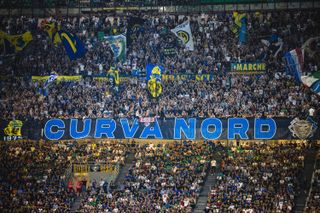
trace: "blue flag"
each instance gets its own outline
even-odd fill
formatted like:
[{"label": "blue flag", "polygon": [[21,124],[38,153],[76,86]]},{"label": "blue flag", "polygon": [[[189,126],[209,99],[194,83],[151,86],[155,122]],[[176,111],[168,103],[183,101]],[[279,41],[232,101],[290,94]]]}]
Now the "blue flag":
[{"label": "blue flag", "polygon": [[247,24],[247,22],[246,13],[243,13],[233,12],[233,16],[234,23],[231,27],[231,31],[234,33],[239,33],[239,43],[242,44],[246,42]]},{"label": "blue flag", "polygon": [[241,24],[239,34],[239,42],[242,44],[246,42],[247,25],[247,20],[246,16],[242,16],[244,17],[241,17],[240,22]]},{"label": "blue flag", "polygon": [[60,38],[65,48],[67,54],[70,59],[70,60],[74,60],[78,58],[82,57],[86,54],[87,50],[84,45],[83,43],[76,35],[66,31],[62,30],[60,30],[59,33]]},{"label": "blue flag", "polygon": [[155,98],[159,96],[162,92],[162,74],[164,70],[164,69],[162,66],[150,64],[147,64],[146,71],[146,77],[148,84],[148,89],[151,95]]},{"label": "blue flag", "polygon": [[301,49],[299,48],[295,48],[297,49],[292,50],[284,55],[284,57],[286,61],[286,66],[285,68],[287,73],[295,77],[295,78],[297,82],[301,82],[302,71],[304,62],[304,57]]},{"label": "blue flag", "polygon": [[143,32],[143,27],[145,20],[139,17],[129,17],[128,20],[128,25],[126,37],[127,37],[128,46],[131,46],[132,41],[137,39],[138,35]]}]

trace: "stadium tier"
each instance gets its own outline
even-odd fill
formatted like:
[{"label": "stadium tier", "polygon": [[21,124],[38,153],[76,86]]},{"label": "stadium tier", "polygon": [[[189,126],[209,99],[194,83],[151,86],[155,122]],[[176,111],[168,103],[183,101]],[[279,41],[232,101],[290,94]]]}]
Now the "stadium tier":
[{"label": "stadium tier", "polygon": [[0,1],[0,212],[143,212],[259,213],[297,212],[315,213],[320,211],[319,193],[320,97],[320,14],[318,1],[210,0],[194,1],[124,1],[83,0],[77,1]]}]

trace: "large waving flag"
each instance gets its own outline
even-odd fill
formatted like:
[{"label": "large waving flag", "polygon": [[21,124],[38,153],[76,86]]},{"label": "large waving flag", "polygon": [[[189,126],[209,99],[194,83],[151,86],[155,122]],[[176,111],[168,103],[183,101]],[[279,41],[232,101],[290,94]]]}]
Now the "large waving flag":
[{"label": "large waving flag", "polygon": [[46,31],[51,41],[55,44],[61,43],[61,39],[60,38],[59,33],[58,33],[61,27],[56,23],[46,23],[46,22],[42,24],[42,29],[43,27],[44,31]]},{"label": "large waving flag", "polygon": [[126,59],[126,37],[123,35],[119,35],[115,36],[108,36],[104,38],[109,42],[110,47],[114,54],[115,61],[119,60],[122,62],[124,62]]},{"label": "large waving flag", "polygon": [[244,13],[240,14],[237,12],[233,12],[232,19],[233,17],[233,22],[231,26],[230,27],[232,32],[235,33],[239,32],[239,28],[240,29],[242,25],[241,20],[246,17],[246,14]]},{"label": "large waving flag", "polygon": [[[304,44],[303,44],[301,48],[304,54],[305,52],[308,56],[313,58],[317,56],[318,55],[319,57],[319,48],[317,47],[320,41],[320,36],[316,37],[309,38]],[[320,57],[316,58],[319,59],[319,58]]]},{"label": "large waving flag", "polygon": [[300,48],[295,48],[297,49],[291,50],[291,51],[286,53],[284,57],[286,61],[286,70],[287,72],[295,77],[296,81],[301,82],[302,71],[304,62],[304,57]]},{"label": "large waving flag", "polygon": [[261,39],[261,42],[268,47],[269,51],[271,51],[274,57],[278,57],[277,56],[282,49],[283,47],[283,41],[275,32],[273,33],[272,33],[270,37],[266,39]]},{"label": "large waving flag", "polygon": [[306,76],[302,76],[301,79],[302,83],[307,86],[310,87],[311,90],[319,95],[320,95],[320,71],[318,71],[316,72],[311,75]]},{"label": "large waving flag", "polygon": [[240,25],[239,38],[239,42],[242,44],[246,42],[247,28],[247,19],[246,14],[242,14],[242,16],[240,20],[241,26]]},{"label": "large waving flag", "polygon": [[162,92],[162,74],[164,70],[164,69],[162,66],[150,64],[147,64],[146,71],[146,77],[148,84],[148,89],[153,98],[159,97]]},{"label": "large waving flag", "polygon": [[233,12],[233,18],[234,22],[232,26],[231,27],[231,31],[234,33],[239,33],[239,42],[242,43],[246,42],[247,26],[247,17],[246,13],[242,13],[240,14],[237,12]]},{"label": "large waving flag", "polygon": [[4,43],[7,49],[11,46],[14,48],[15,52],[18,52],[24,49],[33,39],[31,32],[28,31],[22,34],[18,35],[9,35],[1,31],[0,35],[2,43],[2,44]]},{"label": "large waving flag", "polygon": [[192,51],[194,50],[194,46],[193,39],[190,26],[190,22],[188,21],[185,22],[177,26],[173,29],[171,30],[178,38],[182,40],[187,49]]},{"label": "large waving flag", "polygon": [[62,30],[61,29],[58,33],[62,42],[62,43],[64,46],[67,54],[70,59],[70,60],[74,60],[78,58],[82,57],[86,54],[87,50],[84,45],[83,43],[76,35],[66,31]]}]

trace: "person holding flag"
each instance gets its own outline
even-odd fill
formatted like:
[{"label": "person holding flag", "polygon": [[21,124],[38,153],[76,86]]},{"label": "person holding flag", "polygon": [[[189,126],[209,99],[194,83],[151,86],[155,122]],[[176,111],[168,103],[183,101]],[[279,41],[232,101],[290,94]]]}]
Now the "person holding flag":
[{"label": "person holding flag", "polygon": [[119,88],[118,87],[120,83],[119,73],[118,69],[117,69],[113,66],[112,65],[107,73],[107,76],[109,80],[110,86],[113,90],[117,92]]}]

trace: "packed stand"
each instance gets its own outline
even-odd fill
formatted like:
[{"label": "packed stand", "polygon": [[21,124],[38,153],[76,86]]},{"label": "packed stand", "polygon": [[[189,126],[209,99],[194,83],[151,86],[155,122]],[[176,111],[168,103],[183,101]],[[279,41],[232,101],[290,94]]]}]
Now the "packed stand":
[{"label": "packed stand", "polygon": [[207,173],[213,152],[213,146],[192,142],[176,143],[178,142],[165,145],[138,145],[135,154],[135,160],[124,180],[117,188],[104,189],[98,185],[88,188],[87,192],[82,201],[80,208],[82,212],[93,211],[116,212],[143,212],[191,212],[196,203],[202,185]]},{"label": "packed stand", "polygon": [[[11,34],[21,33],[27,30],[31,30],[35,38],[24,51],[18,53],[13,60],[3,56],[0,65],[3,74],[24,75],[47,75],[54,71],[60,75],[82,75],[86,76],[105,75],[107,70],[113,65],[124,75],[137,70],[145,71],[145,63],[155,63],[163,65],[167,74],[183,73],[190,74],[211,74],[215,77],[208,82],[180,81],[163,82],[163,93],[157,101],[151,101],[147,91],[147,84],[134,79],[126,83],[121,82],[118,93],[114,93],[107,82],[95,81],[89,77],[79,82],[54,83],[50,86],[47,97],[40,95],[43,83],[26,80],[4,80],[0,82],[1,87],[0,114],[2,118],[11,119],[33,118],[38,119],[57,117],[67,118],[102,117],[118,118],[123,117],[158,116],[165,118],[180,116],[219,117],[240,116],[253,117],[257,116],[286,117],[304,116],[310,108],[319,109],[319,98],[308,89],[301,85],[297,85],[293,77],[287,75],[284,70],[283,53],[302,45],[306,40],[319,34],[318,11],[296,12],[275,12],[248,13],[248,35],[247,44],[239,45],[237,35],[230,31],[229,27],[232,23],[232,13],[225,13],[194,15],[190,17],[195,46],[195,51],[188,51],[169,30],[188,18],[180,15],[154,15],[144,14],[145,23],[128,49],[126,62],[122,64],[114,64],[112,52],[108,44],[98,39],[97,35],[100,31],[108,35],[124,33],[127,28],[127,21],[130,16],[114,18],[103,15],[62,18],[56,21],[72,32],[77,32],[79,37],[84,40],[88,49],[86,56],[75,61],[70,61],[65,54],[62,45],[54,45],[44,31],[40,29],[41,20],[34,18],[2,18],[1,28]],[[240,76],[227,74],[227,66],[228,62],[267,62],[267,72],[260,76]],[[264,45],[261,39],[267,39],[272,35],[284,42],[282,49],[276,56],[273,50]],[[317,71],[319,61],[305,53],[304,69],[306,73]],[[166,57],[162,48],[169,44],[175,46],[176,56]]]},{"label": "packed stand", "polygon": [[178,81],[169,81],[163,82],[163,93],[156,101],[150,98],[144,82],[138,82],[135,78],[120,84],[119,92],[113,93],[107,83],[88,79],[77,82],[62,82],[53,83],[49,89],[49,95],[45,97],[38,94],[37,83],[3,81],[4,88],[12,86],[16,89],[0,90],[1,99],[0,104],[0,117],[7,119],[34,119],[61,118],[117,118],[126,117],[131,118],[155,116],[162,118],[183,117],[254,117],[258,116],[279,117],[307,117],[309,108],[319,109],[319,98],[309,90],[295,84],[293,79],[280,73],[275,73],[276,77],[265,75],[258,79],[253,77],[233,76],[228,78],[222,77],[217,77],[213,80],[208,82]]},{"label": "packed stand", "polygon": [[128,146],[121,141],[112,141],[108,140],[106,141],[94,142],[84,143],[78,144],[75,148],[72,156],[74,158],[73,162],[80,163],[107,163],[113,165],[124,165],[125,157],[125,155],[126,157]]},{"label": "packed stand", "polygon": [[222,171],[217,176],[216,183],[210,190],[205,212],[292,212],[294,207],[294,198],[299,192],[299,177],[302,178],[305,145],[291,144],[284,145],[256,145],[245,147],[235,147],[227,151],[221,166]]},{"label": "packed stand", "polygon": [[30,142],[1,142],[0,146],[3,153],[0,157],[0,166],[1,170],[0,181],[0,212],[9,212],[10,208],[18,212],[38,211],[51,212],[53,211],[64,212],[70,211],[71,206],[75,200],[77,187],[76,185],[69,186],[69,180],[71,173],[71,163],[102,163],[102,162],[114,165],[123,164],[127,150],[127,146],[120,141],[106,141],[86,142],[80,143],[73,141],[55,143],[51,142]]},{"label": "packed stand", "polygon": [[[128,73],[137,69],[144,70],[147,62],[162,64],[165,68],[167,73],[199,73],[226,74],[228,62],[267,62],[267,67],[271,72],[284,70],[282,58],[285,52],[301,46],[310,38],[319,35],[319,12],[310,10],[305,12],[290,11],[254,12],[248,12],[247,31],[248,38],[246,44],[238,45],[238,34],[233,33],[229,28],[234,22],[231,13],[222,13],[185,16],[181,15],[156,15],[147,13],[139,15],[146,21],[138,32],[136,37],[128,48],[127,59],[124,64],[118,63],[117,66],[121,73]],[[25,51],[21,52],[14,57],[13,63],[7,58],[3,58],[0,67],[3,73],[18,75],[47,75],[54,71],[61,75],[101,75],[114,64],[113,54],[107,43],[98,39],[98,32],[102,32],[106,35],[117,35],[126,32],[131,14],[115,17],[103,13],[91,16],[71,17],[62,17],[56,20],[52,17],[47,20],[59,23],[65,29],[78,34],[79,38],[83,40],[88,50],[86,56],[75,61],[70,61],[64,53],[63,45],[54,45],[41,27],[41,19],[24,17],[17,18],[1,17],[0,28],[8,34],[18,34],[30,30],[33,34],[34,39]],[[187,51],[179,40],[169,31],[189,18],[191,22],[191,28],[195,45],[195,51]],[[282,50],[274,57],[275,53],[261,42],[261,38],[269,40],[270,36],[281,39],[284,43]],[[305,72],[317,71],[319,67],[319,61],[305,54]],[[174,46],[176,54],[166,58],[164,47]]]},{"label": "packed stand", "polygon": [[75,192],[66,190],[66,182],[65,169],[69,166],[68,153],[70,153],[65,146],[54,145],[50,143],[46,144],[41,144],[34,142],[21,143],[3,142],[0,145],[2,152],[0,159],[1,174],[0,177],[0,212],[54,212],[52,211],[64,212],[69,211],[75,198]]}]

